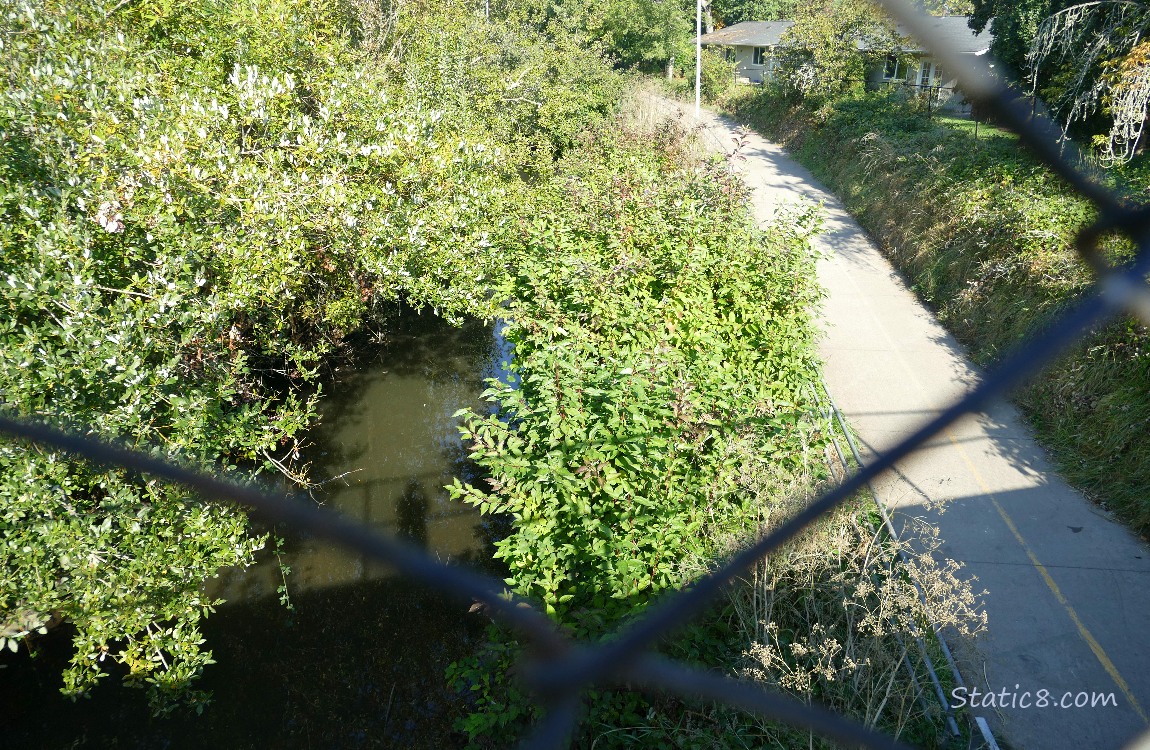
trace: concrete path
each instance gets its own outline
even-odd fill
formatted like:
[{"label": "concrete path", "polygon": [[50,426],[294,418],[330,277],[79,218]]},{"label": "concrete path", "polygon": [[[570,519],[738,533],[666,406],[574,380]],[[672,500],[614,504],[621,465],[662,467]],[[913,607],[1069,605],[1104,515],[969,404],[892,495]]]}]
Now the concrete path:
[{"label": "concrete path", "polygon": [[[986,589],[987,631],[970,643],[951,643],[967,686],[998,694],[994,707],[978,707],[973,714],[986,718],[1001,746],[1027,750],[1106,750],[1123,747],[1150,726],[1150,548],[1067,485],[1055,472],[1014,407],[1000,402],[987,412],[961,421],[876,483],[878,493],[896,517],[922,516],[941,529],[942,556],[965,563],[965,573],[977,577],[976,590]],[[806,201],[823,204],[824,231],[814,243],[827,256],[818,264],[819,279],[829,294],[824,306],[825,334],[820,346],[829,390],[857,435],[865,459],[890,445],[973,387],[981,376],[956,342],[917,299],[841,204],[780,148],[757,135],[746,138],[740,170],[753,191],[754,211],[762,222],[782,206]],[[703,112],[704,142],[731,151],[734,123]],[[1107,707],[1059,707],[1067,692],[1072,704],[1081,692],[1113,696]],[[1036,704],[1038,690],[1049,691],[1049,705],[1019,707],[1027,690]],[[693,113],[687,110],[682,122],[693,124]]]}]

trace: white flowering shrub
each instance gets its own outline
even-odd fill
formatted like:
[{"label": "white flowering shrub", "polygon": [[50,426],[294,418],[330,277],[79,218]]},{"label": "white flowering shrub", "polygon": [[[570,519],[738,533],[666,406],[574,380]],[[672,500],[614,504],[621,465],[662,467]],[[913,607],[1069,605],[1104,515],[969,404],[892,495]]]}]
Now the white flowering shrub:
[{"label": "white flowering shrub", "polygon": [[[537,62],[547,41],[508,36],[492,27],[479,36],[470,14],[443,0],[444,13],[391,19],[392,56],[368,55],[357,45],[365,30],[336,0],[190,0],[176,3],[159,0],[0,0],[0,409],[9,414],[64,425],[242,478],[289,461],[313,415],[315,397],[298,397],[266,377],[285,374],[292,385],[316,380],[322,360],[387,302],[401,299],[451,318],[494,311],[490,291],[509,263],[489,239],[509,212],[505,186],[547,154],[571,144],[583,123],[609,111],[615,77],[599,57],[566,42],[570,59],[554,63],[602,84],[575,94]],[[75,627],[75,656],[64,676],[64,691],[80,695],[98,681],[109,658],[127,664],[130,681],[151,685],[157,711],[204,697],[187,687],[210,660],[196,625],[216,605],[201,595],[201,583],[223,566],[247,565],[264,540],[251,536],[245,516],[232,508],[199,505],[181,489],[13,441],[0,440],[0,645],[14,650],[47,625],[67,620]],[[502,50],[500,58],[420,90],[452,46],[473,50]],[[376,37],[370,49],[389,48]]]}]

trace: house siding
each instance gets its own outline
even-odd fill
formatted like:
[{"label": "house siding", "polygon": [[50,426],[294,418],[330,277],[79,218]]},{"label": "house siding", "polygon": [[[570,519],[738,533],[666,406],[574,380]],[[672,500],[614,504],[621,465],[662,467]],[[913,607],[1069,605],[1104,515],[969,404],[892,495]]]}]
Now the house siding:
[{"label": "house siding", "polygon": [[754,64],[754,46],[736,45],[727,48],[734,50],[735,75],[740,82],[758,84],[769,80],[774,67],[774,56],[769,52],[767,56],[767,63],[758,65]]},{"label": "house siding", "polygon": [[[897,79],[887,79],[885,75],[886,61],[879,61],[868,67],[865,79],[865,85],[868,90],[878,90],[885,87],[906,85],[905,90],[908,96],[926,96],[926,91],[918,86],[923,64],[930,65],[934,63],[933,58],[923,55],[915,55],[909,63],[907,74],[900,68]],[[956,88],[957,80],[944,72],[943,78],[933,78],[929,86],[937,88],[931,93],[932,103],[938,110],[958,114],[970,114],[970,105]]]}]

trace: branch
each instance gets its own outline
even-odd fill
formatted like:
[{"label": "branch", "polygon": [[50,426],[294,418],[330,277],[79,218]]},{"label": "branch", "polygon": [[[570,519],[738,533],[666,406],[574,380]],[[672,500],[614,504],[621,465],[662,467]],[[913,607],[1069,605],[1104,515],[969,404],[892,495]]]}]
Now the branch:
[{"label": "branch", "polygon": [[107,19],[111,17],[114,14],[128,5],[136,1],[137,0],[120,0],[120,2],[104,14],[104,18]]}]

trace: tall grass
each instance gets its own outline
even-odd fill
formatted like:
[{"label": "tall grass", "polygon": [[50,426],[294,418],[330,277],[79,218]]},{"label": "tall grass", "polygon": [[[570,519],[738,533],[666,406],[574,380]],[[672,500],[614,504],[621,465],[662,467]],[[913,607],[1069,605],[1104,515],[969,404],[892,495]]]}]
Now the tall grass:
[{"label": "tall grass", "polygon": [[[729,588],[725,617],[742,648],[735,669],[745,679],[767,684],[805,701],[829,707],[919,747],[949,747],[958,740],[945,734],[941,707],[930,690],[929,676],[914,641],[934,624],[961,638],[979,632],[986,623],[976,592],[956,575],[960,567],[955,561],[936,561],[937,529],[921,521],[915,525],[913,546],[886,537],[871,498],[861,495],[764,560]],[[759,471],[755,479],[762,498],[759,516],[747,525],[753,537],[766,534],[805,505],[821,485],[810,478]],[[807,732],[770,722],[757,721],[743,727],[743,738],[756,740],[751,747],[835,747]],[[749,542],[745,532],[731,532],[711,539],[715,548],[732,552]],[[715,709],[706,716],[710,722],[722,724],[724,709]],[[692,729],[705,732],[708,722],[696,717]],[[689,562],[685,567],[691,576],[698,573]]]}]

